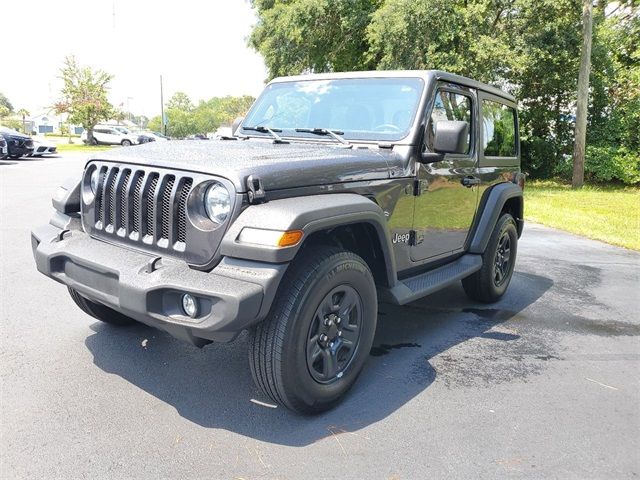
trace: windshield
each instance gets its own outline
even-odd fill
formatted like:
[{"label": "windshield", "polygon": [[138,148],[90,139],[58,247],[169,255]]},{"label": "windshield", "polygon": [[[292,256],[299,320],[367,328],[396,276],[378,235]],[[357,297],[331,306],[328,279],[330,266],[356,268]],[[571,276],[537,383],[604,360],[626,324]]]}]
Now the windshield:
[{"label": "windshield", "polygon": [[[421,78],[362,78],[356,79],[315,80],[275,83],[268,86],[252,108],[243,122],[243,134],[255,134],[250,128],[262,126],[282,132],[281,136],[292,137],[309,137],[313,135],[296,132],[295,129],[323,129],[332,130],[350,140],[396,141],[405,137],[409,132],[418,107],[424,84]],[[265,137],[270,134],[261,132]]]}]

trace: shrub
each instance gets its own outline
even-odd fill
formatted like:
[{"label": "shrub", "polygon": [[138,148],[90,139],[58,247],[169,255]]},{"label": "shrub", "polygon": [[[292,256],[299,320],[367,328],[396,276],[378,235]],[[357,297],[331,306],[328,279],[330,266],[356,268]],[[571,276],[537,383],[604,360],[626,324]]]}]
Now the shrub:
[{"label": "shrub", "polygon": [[[640,184],[640,153],[631,151],[623,147],[591,146],[587,146],[585,158],[585,181],[592,183],[602,183],[617,182],[629,185],[633,185]],[[567,180],[571,179],[572,173],[572,161],[571,157],[567,157],[559,163],[554,174]]]},{"label": "shrub", "polygon": [[535,178],[550,178],[554,173],[554,165],[556,157],[556,153],[553,144],[550,142],[538,137],[524,138],[521,141],[521,148],[522,168],[524,172]]}]

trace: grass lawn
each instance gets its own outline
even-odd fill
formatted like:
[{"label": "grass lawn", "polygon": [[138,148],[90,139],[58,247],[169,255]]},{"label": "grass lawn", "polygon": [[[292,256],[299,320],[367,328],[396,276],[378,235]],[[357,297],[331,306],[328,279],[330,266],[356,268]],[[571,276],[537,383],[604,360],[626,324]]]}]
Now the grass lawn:
[{"label": "grass lawn", "polygon": [[104,145],[93,146],[81,144],[76,144],[60,143],[56,145],[59,152],[98,152],[112,149],[112,146]]},{"label": "grass lawn", "polygon": [[580,190],[573,190],[567,185],[549,181],[529,181],[525,187],[525,219],[601,241],[635,250],[640,250],[640,188],[628,187],[600,187],[586,186]]}]

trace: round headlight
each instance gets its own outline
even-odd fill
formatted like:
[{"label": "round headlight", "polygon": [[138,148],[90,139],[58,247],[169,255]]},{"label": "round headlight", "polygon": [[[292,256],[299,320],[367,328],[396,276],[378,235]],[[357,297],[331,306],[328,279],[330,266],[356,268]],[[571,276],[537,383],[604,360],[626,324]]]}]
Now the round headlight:
[{"label": "round headlight", "polygon": [[93,194],[95,195],[98,188],[99,178],[99,169],[95,168],[91,174],[90,181],[90,187]]},{"label": "round headlight", "polygon": [[213,221],[219,224],[223,223],[227,218],[231,209],[231,202],[228,190],[221,183],[214,183],[206,189],[204,199],[205,209],[209,218]]}]

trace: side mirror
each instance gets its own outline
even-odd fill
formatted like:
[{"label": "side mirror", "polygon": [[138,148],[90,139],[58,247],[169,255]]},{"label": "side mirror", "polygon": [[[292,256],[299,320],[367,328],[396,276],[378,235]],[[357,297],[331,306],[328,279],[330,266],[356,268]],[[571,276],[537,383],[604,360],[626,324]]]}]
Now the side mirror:
[{"label": "side mirror", "polygon": [[469,123],[464,121],[440,121],[435,124],[435,131],[433,147],[435,153],[429,152],[424,152],[421,156],[422,163],[432,163],[440,161],[444,158],[444,154],[450,153],[459,154],[463,154],[467,152],[469,147]]},{"label": "side mirror", "polygon": [[232,124],[231,133],[234,137],[236,134],[236,132],[242,123],[244,119],[244,117],[237,117],[233,122]]}]

